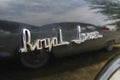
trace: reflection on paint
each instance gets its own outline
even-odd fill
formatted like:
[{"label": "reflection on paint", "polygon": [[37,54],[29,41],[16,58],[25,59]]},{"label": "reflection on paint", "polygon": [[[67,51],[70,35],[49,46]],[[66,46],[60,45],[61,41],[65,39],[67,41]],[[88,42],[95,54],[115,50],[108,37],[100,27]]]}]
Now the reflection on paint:
[{"label": "reflection on paint", "polygon": [[81,33],[81,27],[79,26],[77,26],[78,30],[79,39],[77,40],[72,40],[74,43],[79,44],[86,41],[87,40],[93,39],[102,38],[103,36],[104,35],[99,35],[101,34],[97,31],[90,32],[86,33]]},{"label": "reflection on paint", "polygon": [[57,37],[56,37],[41,39],[37,39],[35,43],[33,45],[31,42],[31,34],[29,30],[27,29],[23,29],[23,36],[22,34],[23,38],[23,48],[20,49],[20,52],[28,52],[29,50],[32,51],[36,50],[40,50],[44,48],[48,48],[49,52],[51,51],[52,47],[56,46],[65,45],[69,44],[69,42],[64,42],[62,36],[62,32],[60,28],[59,33],[59,39],[60,37],[59,41]]},{"label": "reflection on paint", "polygon": [[34,25],[39,26],[52,23],[63,22],[85,22],[98,25],[104,25],[106,21],[105,20],[107,17],[99,13],[94,13],[97,11],[93,9],[91,9],[91,3],[89,3],[90,0],[58,0],[18,0],[0,0],[0,19],[4,20],[15,21],[30,24]]},{"label": "reflection on paint", "polygon": [[[37,39],[35,43],[33,45],[31,41],[32,36],[31,38],[31,32],[27,29],[23,29],[22,38],[23,42],[22,40],[23,44],[22,42],[23,48],[20,49],[21,52],[25,52],[37,50],[40,50],[44,48],[48,48],[49,52],[52,50],[52,47],[64,45],[67,45],[71,43],[66,41],[64,43],[63,38],[62,31],[63,30],[59,29],[59,33],[58,37],[47,38],[41,39]],[[101,34],[97,31],[90,32],[86,33],[81,33],[81,27],[80,26],[76,27],[78,28],[79,38],[78,40],[74,40],[70,41],[73,42],[77,44],[79,44],[86,41],[87,40],[101,38],[103,37],[103,35],[99,35]]]}]

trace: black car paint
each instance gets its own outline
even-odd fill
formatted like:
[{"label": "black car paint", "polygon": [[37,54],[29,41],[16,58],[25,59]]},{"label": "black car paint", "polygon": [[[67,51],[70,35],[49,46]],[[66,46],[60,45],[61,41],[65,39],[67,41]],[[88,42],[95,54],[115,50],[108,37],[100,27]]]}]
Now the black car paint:
[{"label": "black car paint", "polygon": [[1,45],[0,50],[1,53],[0,54],[2,58],[7,57],[7,58],[11,57],[15,57],[16,53],[18,56],[19,52],[19,49],[22,44],[21,43],[21,36],[22,30],[23,28],[27,28],[34,31],[38,30],[34,27],[34,28],[30,26],[32,25],[28,25],[20,23],[13,22],[1,20],[0,23],[0,47]]},{"label": "black car paint", "polygon": [[[39,27],[25,24],[21,23],[12,22],[8,21],[0,21],[1,27],[0,26],[1,31],[0,38],[1,36],[0,42],[1,48],[0,46],[1,53],[1,57],[13,56],[14,55],[19,53],[19,50],[22,46],[22,30],[25,29],[29,29],[32,35],[31,41],[34,45],[34,43],[37,39],[41,39],[54,37],[58,37],[59,31],[60,28],[62,31],[63,41],[67,41],[70,42],[75,39],[78,39],[78,33],[77,26],[80,25],[82,30],[83,27],[84,28],[86,28],[81,31],[83,32],[83,33],[95,31],[101,31],[96,26],[89,24],[85,23],[71,22],[67,22],[50,24]],[[99,39],[88,40],[83,43],[78,45],[79,44],[62,45],[57,47],[53,47],[53,48],[52,52],[57,56],[62,56],[67,55],[76,54],[84,52],[89,51],[96,49],[99,49],[104,47],[106,43],[109,38],[108,36],[108,39],[105,38],[106,36],[106,31],[104,35],[103,33],[101,34],[105,36],[104,37]],[[88,26],[91,26],[95,28],[94,30],[90,30],[86,27]],[[107,33],[109,33],[109,29],[108,31]],[[99,44],[96,43],[100,42],[99,43]],[[110,36],[112,36],[111,34]]]},{"label": "black car paint", "polygon": [[[72,41],[70,40],[76,39],[77,33],[77,29],[76,31],[75,26],[79,25],[79,24],[79,22],[82,22],[80,25],[82,25],[82,23],[89,23],[91,24],[86,24],[84,25],[89,25],[93,24],[98,25],[105,25],[110,24],[112,23],[111,18],[108,17],[112,15],[112,13],[106,15],[104,10],[107,8],[109,11],[109,8],[113,8],[109,6],[109,0],[100,0],[102,1],[96,0],[70,0],[72,1],[64,0],[39,0],[41,1],[36,0],[32,1],[33,0],[22,0],[18,1],[14,0],[13,1],[7,0],[1,0],[0,3],[1,3],[0,8],[0,29],[2,28],[2,30],[0,30],[0,36],[1,36],[0,41],[0,57],[6,58],[10,57],[12,58],[19,54],[19,49],[23,46],[22,43],[21,37],[22,31],[25,28],[29,29],[31,31],[32,35],[32,40],[33,44],[37,39],[49,38],[50,37],[58,36],[58,32],[60,27],[63,31],[63,40],[68,41]],[[118,42],[119,40],[119,32],[115,33],[114,32],[110,32],[102,31],[104,29],[98,28],[97,30],[104,35],[104,38],[100,39],[99,38],[99,43],[94,41],[96,40],[90,41],[92,42],[87,41],[83,44],[80,44],[81,48],[77,47],[80,45],[72,44],[71,44],[69,48],[66,44],[65,46],[54,47],[52,53],[58,53],[54,55],[56,56],[60,56],[67,55],[67,56],[72,54],[81,53],[85,51],[90,51],[95,49],[93,48],[97,48],[99,49],[106,46],[107,42],[113,40],[111,41]],[[57,24],[57,28],[56,25],[51,23],[59,23],[61,22],[70,23],[66,25]],[[103,9],[99,9],[99,3],[102,7],[102,5],[105,5],[105,8]],[[71,26],[71,22],[75,22],[74,28],[72,26]],[[113,22],[117,22],[115,18],[113,21]],[[92,30],[88,30],[87,31],[83,31],[83,32],[87,32]],[[94,9],[94,5],[98,7],[97,8],[95,7]],[[106,36],[108,35],[112,36],[110,37]],[[103,12],[101,11],[98,10],[103,10]],[[114,2],[115,1],[111,2],[114,3]],[[112,5],[110,6],[115,6],[113,5]],[[110,10],[115,10],[113,9],[112,9]],[[109,22],[106,21],[108,20]],[[27,24],[22,24],[25,23]],[[75,49],[77,50],[72,50]],[[62,51],[64,52],[59,52]],[[66,51],[65,49],[66,47]]]}]

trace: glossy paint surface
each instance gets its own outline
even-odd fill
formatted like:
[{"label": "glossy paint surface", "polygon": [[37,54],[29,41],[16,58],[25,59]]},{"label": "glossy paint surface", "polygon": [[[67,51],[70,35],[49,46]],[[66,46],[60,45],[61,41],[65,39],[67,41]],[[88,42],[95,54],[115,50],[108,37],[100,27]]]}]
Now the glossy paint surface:
[{"label": "glossy paint surface", "polygon": [[[0,0],[0,19],[2,20],[6,20],[20,22],[35,25],[39,26],[51,23],[62,22],[81,22],[90,23],[98,25],[104,25],[112,22],[113,21],[109,21],[108,15],[105,14],[100,12],[102,7],[100,9],[99,7],[100,5],[104,7],[104,6],[106,7],[105,10],[108,6],[109,9],[109,4],[114,3],[116,3],[117,0],[114,1],[110,0],[77,0],[73,0],[67,1],[69,0],[23,0],[17,1],[19,0]],[[108,19],[107,21],[105,20]]]},{"label": "glossy paint surface", "polygon": [[[58,28],[59,30],[59,25],[57,25],[56,31],[53,24],[51,23],[68,22],[78,22],[95,24],[96,25],[108,25],[111,27],[109,28],[114,28],[115,26],[119,27],[119,2],[120,4],[119,0],[78,0],[69,0],[71,1],[65,0],[24,0],[19,0],[21,1],[13,0],[0,0],[0,19],[3,20],[13,21],[23,23],[27,23],[25,24],[12,23],[1,21],[1,22],[0,28],[4,28],[6,31],[4,31],[5,35],[11,34],[13,37],[13,35],[17,36],[18,42],[15,44],[19,44],[20,37],[18,37],[18,35],[20,36],[20,32],[21,32],[23,28],[29,28],[31,31],[36,32],[38,31],[38,27],[36,28],[34,27],[37,26],[41,27],[39,26],[46,25],[44,26],[47,31],[44,35],[39,31],[40,32],[39,35],[41,36],[38,36],[34,38],[33,37],[33,41],[37,39],[44,38],[52,36],[57,36]],[[64,41],[74,40],[74,39],[78,38],[77,35],[77,28],[73,29],[71,28],[71,24],[66,24],[68,25],[62,25],[63,29],[68,32],[64,32],[63,30],[63,37]],[[1,38],[1,43],[1,44],[5,44],[2,41],[7,40],[8,40],[6,36],[5,40],[4,38]],[[31,28],[29,27],[32,25],[34,25],[36,25]],[[5,26],[9,26],[9,28],[5,28]],[[0,49],[1,48],[4,46],[0,45]],[[1,30],[1,34],[2,32],[4,30]],[[79,25],[76,23],[76,25],[75,26]],[[47,24],[51,24],[52,25],[47,25]],[[30,25],[26,25],[26,24],[30,24]],[[49,33],[49,35],[45,35]],[[53,30],[55,31],[51,31],[51,30]],[[72,32],[69,32],[70,30]],[[34,30],[33,27],[35,28]],[[12,38],[14,39],[16,38]],[[11,40],[13,41],[15,40]],[[91,41],[90,43],[92,43]],[[2,48],[1,50],[3,50]],[[110,25],[111,24],[113,25]],[[19,27],[16,27],[17,26]],[[53,27],[50,27],[51,26]],[[16,34],[17,33],[19,34]]]}]

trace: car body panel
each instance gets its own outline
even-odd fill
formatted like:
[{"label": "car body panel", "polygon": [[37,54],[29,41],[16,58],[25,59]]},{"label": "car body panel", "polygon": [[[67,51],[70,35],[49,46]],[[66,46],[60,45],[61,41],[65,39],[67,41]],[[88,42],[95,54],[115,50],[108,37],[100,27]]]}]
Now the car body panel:
[{"label": "car body panel", "polygon": [[[42,47],[43,47],[45,43],[44,39],[45,40],[49,38],[51,42],[52,41],[54,37],[59,41],[57,41],[59,45],[55,46],[52,44],[51,43],[51,48],[47,47],[47,49],[52,49],[48,52],[50,52],[54,53],[55,56],[66,56],[81,53],[88,51],[91,51],[100,49],[106,46],[106,45],[108,41],[112,41],[118,39],[119,39],[117,35],[117,39],[115,35],[120,33],[116,31],[108,31],[110,30],[104,31],[100,30],[95,26],[90,24],[84,23],[68,22],[56,23],[45,25],[39,27],[25,24],[21,23],[12,22],[8,21],[0,21],[1,26],[0,43],[0,48],[1,56],[13,56],[20,53],[20,49],[25,46],[24,45],[23,30],[25,29],[29,30],[30,34],[31,45],[34,46],[38,39],[40,40],[38,41],[44,42],[43,44],[42,42]],[[103,37],[92,39],[92,38],[87,40],[87,39],[83,41],[81,42],[79,42],[80,40],[79,35],[83,33],[91,33],[95,31],[98,31],[100,36],[101,34],[102,36]],[[94,30],[91,30],[87,28],[90,26],[91,26],[95,28]],[[80,33],[78,28],[82,29]],[[13,28],[8,28],[10,27],[15,27]],[[76,42],[74,42],[78,40],[78,43]],[[29,34],[24,35],[26,36]],[[27,39],[29,37],[25,38]],[[33,52],[35,50],[34,48]],[[60,31],[61,29],[61,33]],[[84,35],[83,37],[85,37]],[[41,50],[40,48],[39,50]],[[27,40],[26,41],[27,43]],[[28,50],[28,47],[27,48]],[[5,54],[7,55],[4,55]]]}]

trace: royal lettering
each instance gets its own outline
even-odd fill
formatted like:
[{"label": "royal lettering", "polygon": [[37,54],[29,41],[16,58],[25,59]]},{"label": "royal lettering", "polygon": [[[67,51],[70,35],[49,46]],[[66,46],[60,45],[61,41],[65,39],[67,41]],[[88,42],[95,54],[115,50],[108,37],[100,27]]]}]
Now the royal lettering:
[{"label": "royal lettering", "polygon": [[[63,42],[62,31],[63,30],[59,29],[59,33],[58,37],[47,38],[43,39],[37,39],[34,43],[30,40],[32,40],[31,32],[27,29],[23,29],[22,34],[22,40],[23,44],[22,42],[22,48],[20,50],[21,52],[25,52],[37,50],[40,50],[44,48],[47,48],[49,52],[51,51],[53,47],[57,46],[66,45],[70,44],[70,42],[64,41]],[[95,39],[100,38],[104,37],[102,36],[104,35],[99,35],[101,34],[97,31],[95,31],[87,33],[81,33],[81,27],[80,26],[76,26],[78,27],[78,35],[79,35],[77,40],[71,40],[71,42],[73,42],[77,44],[79,44],[86,41],[87,40]]]},{"label": "royal lettering", "polygon": [[48,38],[42,39],[35,40],[37,41],[33,44],[31,42],[31,34],[29,30],[27,29],[23,29],[22,39],[23,43],[23,48],[20,49],[21,52],[28,52],[29,50],[32,51],[36,50],[40,50],[44,48],[48,48],[49,51],[53,50],[52,49],[52,47],[63,45],[66,45],[70,43],[68,42],[63,42],[62,36],[62,32],[60,28],[59,33],[59,41],[57,37]]}]

